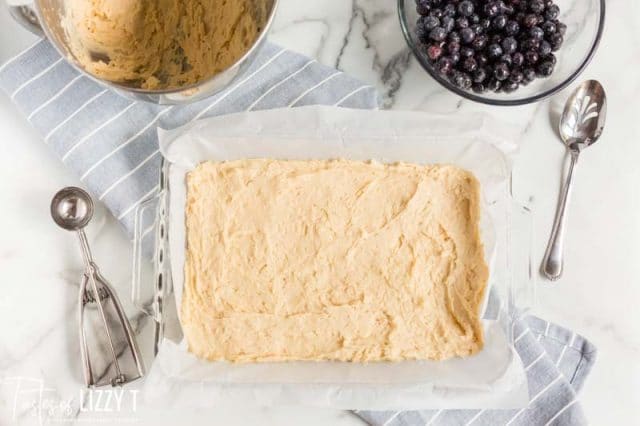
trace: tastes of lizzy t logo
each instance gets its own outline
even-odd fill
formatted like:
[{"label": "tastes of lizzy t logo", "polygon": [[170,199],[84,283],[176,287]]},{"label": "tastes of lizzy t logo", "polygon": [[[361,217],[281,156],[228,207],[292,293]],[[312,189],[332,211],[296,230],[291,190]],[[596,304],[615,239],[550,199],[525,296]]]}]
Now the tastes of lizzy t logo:
[{"label": "tastes of lizzy t logo", "polygon": [[[64,399],[56,389],[45,385],[42,379],[26,377],[6,377],[0,379],[0,424],[39,425],[54,423],[85,423],[92,424],[106,421],[110,424],[123,423],[132,423],[138,420],[135,416],[138,403],[138,390],[132,389],[115,388],[93,389],[79,388],[77,395]],[[8,412],[2,409],[8,407]]]},{"label": "tastes of lizzy t logo", "polygon": [[122,412],[124,408],[125,394],[131,403],[130,408],[132,412],[137,412],[137,396],[138,390],[127,390],[120,388],[114,388],[110,389],[101,389],[81,390],[80,395],[80,404],[79,408],[80,412],[93,412],[97,413],[104,412],[109,413],[118,412]]}]

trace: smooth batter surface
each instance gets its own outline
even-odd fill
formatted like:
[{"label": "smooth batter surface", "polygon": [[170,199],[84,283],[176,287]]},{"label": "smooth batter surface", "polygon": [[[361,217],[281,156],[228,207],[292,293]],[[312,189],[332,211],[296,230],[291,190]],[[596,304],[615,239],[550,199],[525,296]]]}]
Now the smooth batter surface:
[{"label": "smooth batter surface", "polygon": [[330,161],[281,161],[261,159],[203,163],[188,175],[186,212],[187,248],[181,320],[189,350],[204,359],[243,362],[305,360],[371,361],[417,359],[443,359],[474,354],[482,348],[483,340],[479,311],[488,276],[479,230],[479,184],[471,173],[452,166],[387,165],[340,160]]},{"label": "smooth batter surface", "polygon": [[165,89],[181,87],[201,81],[229,67],[245,53],[257,37],[267,19],[266,0],[65,0],[65,28],[72,53],[92,74],[104,79],[146,89]]}]

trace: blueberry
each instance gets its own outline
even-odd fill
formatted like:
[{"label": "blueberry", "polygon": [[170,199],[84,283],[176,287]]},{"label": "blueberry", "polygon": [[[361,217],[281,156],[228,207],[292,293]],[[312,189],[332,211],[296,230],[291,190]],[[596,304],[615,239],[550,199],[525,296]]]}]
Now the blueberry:
[{"label": "blueberry", "polygon": [[534,69],[529,67],[524,69],[523,68],[524,81],[531,81],[536,78],[536,73]]},{"label": "blueberry", "polygon": [[539,54],[536,52],[532,50],[525,52],[525,59],[527,63],[532,64],[536,64],[539,60]]},{"label": "blueberry", "polygon": [[477,68],[477,61],[472,57],[468,57],[463,61],[462,66],[465,71],[472,72],[476,70]]},{"label": "blueberry", "polygon": [[553,54],[549,54],[546,58],[545,56],[545,60],[550,62],[554,64],[554,66],[557,62],[557,59],[555,55],[552,53]]},{"label": "blueberry", "polygon": [[440,46],[436,45],[429,45],[426,50],[427,56],[430,60],[434,61],[440,57],[442,53],[442,49]]},{"label": "blueberry", "polygon": [[470,24],[478,24],[480,21],[480,17],[476,14],[474,14],[469,17]]},{"label": "blueberry", "polygon": [[449,33],[448,37],[448,41],[453,42],[458,42],[458,44],[461,40],[459,32],[453,31]]},{"label": "blueberry", "polygon": [[532,38],[540,40],[544,38],[544,32],[540,27],[536,26],[535,26],[530,29],[529,33]]},{"label": "blueberry", "polygon": [[485,85],[481,83],[476,83],[472,85],[472,90],[477,93],[482,93],[486,92],[487,89]]},{"label": "blueberry", "polygon": [[552,47],[552,51],[557,51],[561,46],[562,45],[564,40],[563,36],[559,33],[557,33],[550,36],[549,41]]},{"label": "blueberry", "polygon": [[551,20],[555,19],[559,16],[560,10],[559,6],[552,4],[547,9],[544,14],[546,19]]},{"label": "blueberry", "polygon": [[509,79],[511,81],[518,83],[522,82],[524,78],[524,74],[520,71],[519,70],[515,70],[513,71],[512,71],[510,76]]},{"label": "blueberry", "polygon": [[447,33],[451,32],[453,30],[455,23],[453,18],[449,16],[444,16],[441,21],[441,25]]},{"label": "blueberry", "polygon": [[483,26],[482,27],[485,31],[491,28],[492,24],[491,20],[487,19],[482,19],[479,24],[479,25]]},{"label": "blueberry", "polygon": [[556,29],[557,33],[563,36],[565,35],[567,28],[567,27],[564,23],[558,22],[554,22],[556,26]]},{"label": "blueberry", "polygon": [[496,58],[502,55],[503,53],[502,49],[500,45],[496,43],[495,43],[488,45],[487,52],[489,57],[492,58]]},{"label": "blueberry", "polygon": [[512,60],[514,68],[515,67],[521,67],[524,63],[524,56],[523,54],[519,52],[515,52],[512,56]]},{"label": "blueberry", "polygon": [[522,50],[538,50],[540,45],[540,40],[532,38],[528,38],[530,39],[524,39],[520,44]]},{"label": "blueberry", "polygon": [[553,72],[554,68],[554,64],[549,61],[545,61],[541,63],[540,63],[537,68],[537,75],[541,77],[549,77]]},{"label": "blueberry", "polygon": [[460,35],[463,42],[467,43],[471,43],[476,37],[476,33],[470,28],[465,28],[460,31]]},{"label": "blueberry", "polygon": [[492,22],[492,27],[497,30],[502,30],[500,29],[506,28],[505,27],[507,23],[507,18],[506,16],[501,14],[495,17]]},{"label": "blueberry", "polygon": [[499,59],[499,61],[504,63],[511,67],[512,64],[512,56],[509,54],[503,54]]},{"label": "blueberry", "polygon": [[461,47],[460,52],[461,58],[468,58],[473,56],[475,52],[474,49],[464,46],[466,47]]},{"label": "blueberry", "polygon": [[439,26],[441,21],[437,18],[433,16],[427,16],[420,19],[422,22],[425,29],[425,30],[430,31]]},{"label": "blueberry", "polygon": [[504,52],[509,54],[515,52],[517,48],[517,41],[512,37],[507,37],[502,41],[501,45]]},{"label": "blueberry", "polygon": [[455,53],[459,52],[460,48],[461,47],[459,42],[454,41],[450,41],[450,42],[446,44],[447,51],[450,53]]},{"label": "blueberry", "polygon": [[545,21],[542,25],[542,27],[541,27],[546,35],[551,35],[555,33],[556,31],[556,24],[555,24],[551,21]]},{"label": "blueberry", "polygon": [[443,12],[443,16],[450,17],[452,17],[456,15],[456,10],[454,5],[452,4],[448,4],[444,7]]},{"label": "blueberry", "polygon": [[514,7],[510,5],[506,5],[502,10],[503,13],[507,15],[512,15],[514,12]]},{"label": "blueberry", "polygon": [[475,56],[477,62],[479,67],[483,67],[487,65],[489,61],[488,60],[487,56],[481,53]]},{"label": "blueberry", "polygon": [[436,68],[440,74],[445,75],[449,74],[452,70],[454,65],[452,60],[448,57],[441,57],[436,64]]},{"label": "blueberry", "polygon": [[503,39],[501,35],[499,34],[492,34],[489,40],[490,43],[495,44],[501,44]]},{"label": "blueberry", "polygon": [[499,92],[501,88],[501,81],[500,81],[495,78],[491,78],[486,85],[487,89],[492,91],[495,92]]},{"label": "blueberry", "polygon": [[510,80],[505,82],[502,85],[502,90],[506,93],[511,93],[518,89],[519,85],[519,83]]},{"label": "blueberry", "polygon": [[532,14],[527,14],[522,21],[523,25],[528,28],[530,28],[538,24],[538,15]]},{"label": "blueberry", "polygon": [[442,10],[438,9],[433,9],[429,12],[429,16],[431,16],[441,19],[443,15]]},{"label": "blueberry", "polygon": [[497,80],[501,81],[505,80],[509,77],[510,73],[509,68],[506,64],[502,63],[498,63],[494,68],[494,76]]},{"label": "blueberry", "polygon": [[446,37],[446,31],[441,27],[437,27],[432,30],[431,30],[429,34],[429,38],[436,41],[441,41],[445,39]]},{"label": "blueberry", "polygon": [[458,6],[458,13],[463,16],[470,16],[473,14],[474,10],[474,5],[471,1],[467,0],[463,0],[465,1],[460,2]]},{"label": "blueberry", "polygon": [[484,6],[483,10],[484,14],[488,17],[493,17],[497,15],[500,11],[500,9],[498,3],[494,1],[487,3]]},{"label": "blueberry", "polygon": [[529,9],[533,12],[537,14],[540,14],[545,8],[544,2],[541,0],[531,0],[529,5]]},{"label": "blueberry", "polygon": [[421,22],[422,21],[418,21],[415,31],[416,35],[417,38],[422,41],[426,41],[428,33]]},{"label": "blueberry", "polygon": [[452,76],[451,81],[452,79],[453,84],[465,90],[470,88],[472,84],[471,79],[467,74],[460,72],[455,72]]},{"label": "blueberry", "polygon": [[456,20],[456,26],[458,29],[462,29],[470,27],[469,26],[469,20],[465,17],[461,17],[457,19]]},{"label": "blueberry", "polygon": [[488,42],[488,37],[485,35],[478,35],[472,42],[471,44],[473,48],[477,51],[481,50],[485,47]]},{"label": "blueberry", "polygon": [[487,74],[486,70],[483,68],[478,68],[473,72],[472,76],[473,82],[478,83],[485,81]]},{"label": "blueberry", "polygon": [[470,27],[475,33],[477,35],[483,34],[485,31],[481,24],[475,24]]},{"label": "blueberry", "polygon": [[520,27],[518,23],[518,22],[511,20],[506,23],[505,27],[505,31],[507,35],[509,35],[513,36],[519,33]]},{"label": "blueberry", "polygon": [[514,5],[516,9],[522,11],[526,11],[528,7],[527,1],[525,0],[512,0],[512,4]]},{"label": "blueberry", "polygon": [[538,51],[539,51],[540,56],[545,57],[552,53],[552,47],[550,43],[545,40],[542,40],[540,44]]},{"label": "blueberry", "polygon": [[428,0],[431,6],[431,8],[437,8],[441,6],[443,1],[441,0]]},{"label": "blueberry", "polygon": [[454,64],[456,64],[458,63],[460,59],[460,54],[458,53],[460,52],[450,53],[449,57]]},{"label": "blueberry", "polygon": [[421,15],[425,15],[428,14],[431,8],[431,1],[429,0],[416,0],[416,9],[417,13]]}]

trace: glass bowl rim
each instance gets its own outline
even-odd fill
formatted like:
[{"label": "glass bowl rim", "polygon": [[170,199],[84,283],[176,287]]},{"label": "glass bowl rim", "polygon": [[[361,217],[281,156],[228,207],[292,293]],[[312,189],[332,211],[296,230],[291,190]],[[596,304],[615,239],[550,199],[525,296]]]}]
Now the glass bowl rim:
[{"label": "glass bowl rim", "polygon": [[600,12],[597,32],[594,41],[582,63],[563,81],[551,88],[531,96],[514,99],[490,99],[459,88],[440,76],[426,60],[424,56],[418,52],[417,45],[413,42],[412,35],[407,22],[406,3],[409,2],[413,3],[415,0],[397,0],[398,10],[398,15],[403,35],[413,55],[418,61],[423,69],[436,81],[442,86],[448,90],[464,98],[480,103],[497,106],[517,106],[524,105],[540,101],[549,97],[562,90],[572,83],[584,70],[588,65],[592,59],[600,43],[603,34],[605,18],[605,0],[596,0],[600,5]]}]

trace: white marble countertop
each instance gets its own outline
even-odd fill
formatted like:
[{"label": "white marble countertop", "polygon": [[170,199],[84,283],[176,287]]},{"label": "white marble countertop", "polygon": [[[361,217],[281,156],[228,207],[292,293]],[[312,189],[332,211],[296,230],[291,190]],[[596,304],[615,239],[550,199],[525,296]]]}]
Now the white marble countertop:
[{"label": "white marble countertop", "polygon": [[[637,70],[640,66],[640,3],[621,0],[607,1],[608,21],[598,54],[581,78],[598,78],[605,86],[609,99],[608,121],[602,140],[581,159],[571,210],[567,239],[565,278],[555,285],[540,281],[535,314],[584,334],[599,348],[598,361],[580,397],[592,424],[633,424],[640,416],[640,316],[635,305],[640,298],[640,214],[640,167],[640,81]],[[79,358],[69,352],[77,349],[75,323],[76,285],[81,273],[81,260],[75,239],[53,226],[48,213],[49,198],[59,187],[80,182],[67,172],[6,96],[0,96],[0,207],[0,274],[2,281],[0,309],[0,380],[0,424],[39,424],[33,410],[22,409],[27,393],[13,399],[7,378],[25,377],[22,390],[41,382],[51,400],[77,399],[81,388]],[[515,166],[514,191],[517,197],[533,204],[539,260],[549,232],[557,197],[564,151],[548,121],[550,102],[515,108],[487,107],[459,99],[438,87],[408,54],[398,26],[393,0],[327,0],[316,2],[282,0],[271,39],[350,73],[379,87],[387,107],[446,113],[472,110],[483,111],[521,127],[521,151]],[[251,408],[172,412],[138,406],[133,416],[139,424],[191,424],[356,425],[362,422],[348,412],[302,408]],[[131,246],[115,220],[100,207],[89,232],[97,263],[124,296],[128,294]],[[0,8],[0,63],[30,44],[33,38],[12,22],[6,10]],[[80,412],[77,421],[91,424],[114,413]],[[557,97],[563,101],[567,90]]]}]

